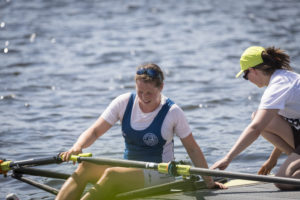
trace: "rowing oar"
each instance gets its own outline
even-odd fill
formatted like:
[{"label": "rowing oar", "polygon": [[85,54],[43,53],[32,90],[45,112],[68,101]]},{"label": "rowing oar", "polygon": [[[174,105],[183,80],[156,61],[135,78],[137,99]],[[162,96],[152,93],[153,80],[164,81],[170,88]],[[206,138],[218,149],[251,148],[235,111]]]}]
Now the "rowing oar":
[{"label": "rowing oar", "polygon": [[193,174],[196,175],[212,176],[241,179],[275,183],[287,184],[300,185],[300,179],[277,177],[262,175],[255,175],[246,173],[232,172],[225,171],[213,170],[202,168],[193,167],[189,165],[174,164],[174,162],[166,163],[158,163],[126,160],[115,159],[101,158],[80,157],[80,156],[76,158],[78,162],[84,161],[102,165],[118,166],[123,167],[140,168],[157,170],[161,173],[164,173],[174,175],[178,175],[189,176]]},{"label": "rowing oar", "polygon": [[17,179],[18,180],[33,186],[43,190],[52,194],[57,195],[59,191],[56,189],[44,184],[39,183],[30,179],[22,177],[22,176],[17,174],[13,174],[12,177],[13,178]]},{"label": "rowing oar", "polygon": [[[63,161],[59,155],[59,154],[56,156],[42,158],[32,159],[17,161],[8,161],[0,160],[0,174],[6,174],[6,172],[23,167],[30,167],[42,165],[53,164],[59,164],[63,162]],[[82,157],[90,157],[93,155],[90,153],[85,153],[77,155],[72,155],[70,159],[70,160],[75,161],[76,161],[79,156]]]},{"label": "rowing oar", "polygon": [[27,175],[43,177],[51,178],[62,179],[66,179],[70,177],[71,175],[66,173],[56,172],[48,170],[34,168],[26,167],[22,167],[13,170],[13,174],[18,175],[22,174],[22,175],[26,174]]}]

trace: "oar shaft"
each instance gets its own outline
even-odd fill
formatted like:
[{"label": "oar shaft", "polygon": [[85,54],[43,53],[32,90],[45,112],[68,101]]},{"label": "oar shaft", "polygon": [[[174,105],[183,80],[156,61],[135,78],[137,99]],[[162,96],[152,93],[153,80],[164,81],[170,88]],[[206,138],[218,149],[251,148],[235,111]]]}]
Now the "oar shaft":
[{"label": "oar shaft", "polygon": [[[245,173],[232,172],[213,170],[202,168],[192,167],[188,165],[176,165],[177,169],[177,175],[189,175],[194,174],[208,176],[214,176],[232,178],[265,182],[277,183],[286,184],[300,185],[300,179],[289,178],[258,175],[249,174]],[[117,159],[97,158],[79,157],[78,160],[79,162],[84,161],[91,162],[97,164],[115,166],[125,167],[138,168],[143,168],[157,170],[162,173],[168,173],[169,171],[168,163],[153,163],[138,161]]]},{"label": "oar shaft", "polygon": [[90,162],[96,164],[104,165],[117,166],[123,167],[140,168],[144,168],[157,170],[158,166],[158,164],[157,163],[145,162],[141,161],[125,160],[117,159],[99,158],[82,157],[78,157],[78,160],[79,162],[84,161]]},{"label": "oar shaft", "polygon": [[22,177],[18,176],[11,176],[14,178],[21,181],[31,185],[38,188],[53,194],[56,195],[58,194],[58,190],[47,185],[42,184],[27,178]]},{"label": "oar shaft", "polygon": [[[63,162],[63,161],[60,155],[55,156],[42,158],[31,159],[18,161],[8,161],[0,162],[0,173],[6,172],[10,170],[15,169],[22,167],[30,167],[42,165],[53,164],[59,164]],[[83,154],[73,155],[69,158],[71,159],[69,160],[76,161],[79,156],[84,157],[88,156],[92,156],[92,154],[90,153],[81,153]]]},{"label": "oar shaft", "polygon": [[[15,161],[10,163],[10,167],[13,168],[14,166],[23,167],[25,166],[28,167],[40,165],[55,164],[59,164],[63,162],[62,158],[58,155],[56,156],[42,158],[32,159],[19,161]],[[78,156],[82,157],[91,156],[93,155],[90,153],[81,153],[83,154],[76,155],[72,155],[70,158],[70,160],[75,161],[77,161]]]},{"label": "oar shaft", "polygon": [[56,163],[58,164],[62,162],[62,161],[58,156],[55,156],[51,157],[47,157],[43,158],[33,159],[18,161],[14,161],[10,163],[10,167],[12,168],[16,166],[20,167],[27,166],[27,167],[41,165],[52,164]]},{"label": "oar shaft", "polygon": [[300,179],[289,178],[281,177],[270,176],[258,175],[250,174],[246,173],[230,172],[224,171],[210,170],[208,169],[191,167],[190,170],[190,174],[194,174],[212,176],[217,176],[221,177],[234,178],[247,180],[251,180],[265,182],[278,183],[285,184],[289,184],[300,185]]},{"label": "oar shaft", "polygon": [[40,158],[36,159],[32,159],[17,161],[5,161],[0,164],[0,172],[4,173],[10,170],[22,167],[29,167],[41,165],[51,164],[56,163],[58,164],[62,162],[61,158],[60,158],[57,156],[52,156],[54,157]]},{"label": "oar shaft", "polygon": [[18,168],[13,171],[16,174],[25,174],[35,176],[39,176],[51,178],[64,179],[66,179],[70,177],[70,174],[63,173],[51,171],[49,170],[40,169],[32,168],[20,167],[22,168]]}]

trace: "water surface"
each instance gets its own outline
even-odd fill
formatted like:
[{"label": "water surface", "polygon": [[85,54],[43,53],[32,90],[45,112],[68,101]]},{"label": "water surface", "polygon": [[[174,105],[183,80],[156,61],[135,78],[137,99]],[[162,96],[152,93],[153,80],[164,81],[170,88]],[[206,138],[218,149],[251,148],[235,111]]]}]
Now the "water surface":
[{"label": "water surface", "polygon": [[[31,1],[1,0],[0,6],[0,156],[14,160],[51,156],[70,148],[80,134],[97,119],[112,99],[123,93],[133,91],[135,86],[133,81],[136,67],[142,63],[153,62],[161,66],[166,75],[164,93],[182,107],[191,126],[195,137],[206,156],[209,166],[224,156],[250,121],[250,115],[257,108],[263,89],[259,89],[242,79],[235,79],[235,75],[239,70],[239,58],[242,51],[250,45],[275,46],[285,49],[291,57],[293,67],[300,73],[300,2],[295,0],[284,0],[222,1],[218,0],[150,1],[100,1],[55,1]],[[271,145],[261,138],[232,162],[227,170],[255,173],[267,158],[272,149]],[[116,125],[85,152],[93,152],[95,156],[102,156],[121,159],[124,146],[120,131],[120,123]],[[0,177],[0,200],[13,191],[23,200],[32,199],[54,199],[52,195],[10,178]],[[188,160],[187,155],[177,137],[175,151],[177,160]],[[34,177],[34,180],[59,188],[62,182],[50,179]],[[76,168],[69,163],[52,167],[59,171],[70,173]]]}]

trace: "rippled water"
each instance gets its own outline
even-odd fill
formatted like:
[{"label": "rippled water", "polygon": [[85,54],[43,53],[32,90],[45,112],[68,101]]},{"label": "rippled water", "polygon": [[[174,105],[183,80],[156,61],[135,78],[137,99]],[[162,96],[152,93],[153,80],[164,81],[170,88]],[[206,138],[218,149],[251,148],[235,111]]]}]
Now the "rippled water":
[{"label": "rippled water", "polygon": [[[57,1],[47,1],[37,0],[31,1],[1,0],[0,6],[0,157],[17,160],[53,155],[70,148],[82,131],[94,122],[114,97],[125,92],[134,90],[134,73],[137,66],[146,62],[154,62],[162,67],[166,75],[164,94],[172,99],[183,108],[189,121],[196,139],[206,156],[209,166],[224,155],[234,143],[243,129],[250,121],[251,112],[256,109],[263,91],[243,80],[233,78],[239,70],[239,58],[242,51],[250,45],[275,46],[285,49],[291,57],[293,67],[300,73],[300,2],[296,0],[275,0],[229,1],[213,0],[194,1],[190,0],[178,1],[123,1],[119,0],[107,1]],[[255,173],[271,151],[273,146],[260,139],[233,161],[227,170]],[[121,159],[124,146],[120,132],[119,123],[85,152],[93,152],[95,156],[103,156]],[[18,194],[21,199],[53,199],[53,196],[13,179],[0,177],[0,199],[10,192]],[[187,154],[177,138],[176,143],[176,160],[187,160]],[[61,186],[61,181],[42,178],[32,178],[57,188]],[[75,167],[70,164],[62,164],[54,168],[59,171],[71,173]]]}]

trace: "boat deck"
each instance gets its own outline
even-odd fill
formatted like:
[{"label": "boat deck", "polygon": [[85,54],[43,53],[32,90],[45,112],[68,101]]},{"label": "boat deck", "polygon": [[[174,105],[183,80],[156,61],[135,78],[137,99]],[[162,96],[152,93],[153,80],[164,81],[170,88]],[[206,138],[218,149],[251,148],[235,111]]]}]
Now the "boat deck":
[{"label": "boat deck", "polygon": [[272,183],[252,182],[240,180],[239,183],[231,185],[228,189],[224,190],[213,190],[205,189],[189,192],[175,192],[172,194],[161,195],[149,197],[139,198],[134,200],[137,200],[179,200],[242,200],[240,199],[247,200],[280,200],[278,199],[285,200],[300,200],[300,191],[282,191],[276,188]]}]

